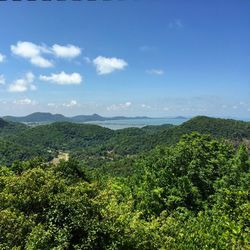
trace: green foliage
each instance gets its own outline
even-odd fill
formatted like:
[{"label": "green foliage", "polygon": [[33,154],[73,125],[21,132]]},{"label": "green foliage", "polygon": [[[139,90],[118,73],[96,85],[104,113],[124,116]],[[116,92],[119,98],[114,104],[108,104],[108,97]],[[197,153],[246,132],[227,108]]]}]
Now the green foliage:
[{"label": "green foliage", "polygon": [[[233,157],[233,150],[231,146],[223,142],[217,141],[208,136],[194,133],[188,136],[183,136],[182,140],[175,146],[166,148],[158,148],[152,151],[150,155],[143,157],[139,164],[140,168],[144,169],[142,173],[141,171],[134,177],[134,182],[138,183],[136,195],[138,195],[139,200],[143,200],[137,206],[146,208],[148,214],[156,213],[157,215],[163,209],[171,210],[177,207],[186,207],[191,210],[196,211],[204,207],[209,196],[214,193],[214,182],[223,175],[224,170],[227,166],[227,162]],[[158,212],[154,207],[160,209]]]},{"label": "green foliage", "polygon": [[[61,167],[50,165],[52,166],[41,165],[24,170],[16,175],[14,174],[2,174],[0,178],[0,243],[1,249],[9,249],[21,247],[19,249],[101,249],[105,236],[105,227],[101,225],[101,216],[98,207],[93,200],[97,192],[94,184],[90,184],[79,177],[72,175],[77,167],[71,161],[68,166],[64,161]],[[62,174],[62,170],[72,168],[70,178]],[[70,180],[76,178],[74,182]]]},{"label": "green foliage", "polygon": [[[150,250],[159,249],[219,249],[249,249],[250,235],[250,161],[247,147],[243,144],[236,148],[228,140],[237,140],[238,144],[242,138],[249,139],[249,123],[237,122],[230,120],[212,119],[204,117],[198,117],[180,126],[146,127],[142,129],[130,129],[114,131],[96,126],[65,123],[58,123],[26,129],[18,134],[1,134],[0,142],[0,249],[6,250],[13,249],[66,249],[146,249]],[[54,165],[48,160],[59,150],[66,150],[77,158],[70,157],[68,161],[62,161]],[[190,131],[210,132],[211,136]],[[9,125],[0,121],[3,128]],[[225,137],[227,141],[215,138]]]},{"label": "green foliage", "polygon": [[10,122],[8,122],[0,118],[0,137],[5,137],[9,135],[17,135],[21,132],[26,130],[29,128],[25,125],[20,123]]},{"label": "green foliage", "polygon": [[23,161],[42,156],[45,160],[49,160],[52,159],[52,155],[45,149],[41,147],[33,146],[35,147],[23,146],[14,142],[9,141],[5,139],[5,140],[0,139],[0,165],[12,165],[10,164],[17,160]]},{"label": "green foliage", "polygon": [[249,158],[245,146],[241,147],[235,152],[231,145],[223,141],[217,141],[208,136],[195,133],[185,137],[174,147],[159,147],[146,156],[137,159],[134,164],[137,169],[136,173],[131,177],[110,179],[97,199],[104,208],[102,214],[112,232],[112,241],[115,249],[247,249],[249,242],[250,230],[250,198],[249,187],[250,183]]},{"label": "green foliage", "polygon": [[[76,124],[68,122],[56,122],[52,124],[31,127],[18,123],[8,122],[1,119],[0,128],[0,155],[1,163],[9,165],[14,160],[24,160],[39,156],[43,157],[47,160],[52,158],[57,155],[58,151],[66,151],[79,160],[87,161],[92,167],[96,166],[96,158],[104,163],[109,162],[114,158],[135,155],[151,150],[158,145],[172,145],[178,142],[183,134],[185,134],[197,131],[203,134],[208,133],[217,138],[223,138],[231,140],[237,145],[243,140],[250,140],[250,123],[232,120],[220,119],[204,117],[196,117],[178,126],[171,125],[153,126],[147,126],[141,129],[137,128],[129,128],[115,131],[95,125],[85,124]],[[15,151],[13,158],[10,152]],[[112,157],[109,156],[111,151]]]}]

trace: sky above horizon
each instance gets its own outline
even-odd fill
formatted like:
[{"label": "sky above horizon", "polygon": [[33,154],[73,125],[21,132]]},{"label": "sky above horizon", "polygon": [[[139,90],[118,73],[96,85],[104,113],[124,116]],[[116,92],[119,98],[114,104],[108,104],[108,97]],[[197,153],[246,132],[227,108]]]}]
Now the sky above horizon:
[{"label": "sky above horizon", "polygon": [[154,117],[207,115],[212,116],[250,118],[250,0],[220,0],[216,1],[184,0],[159,0],[65,1],[41,1],[29,2],[24,0],[19,2],[8,1],[0,3],[0,115],[25,115],[36,111],[58,113],[70,116],[96,113],[107,116],[123,115],[132,116],[144,115]]}]

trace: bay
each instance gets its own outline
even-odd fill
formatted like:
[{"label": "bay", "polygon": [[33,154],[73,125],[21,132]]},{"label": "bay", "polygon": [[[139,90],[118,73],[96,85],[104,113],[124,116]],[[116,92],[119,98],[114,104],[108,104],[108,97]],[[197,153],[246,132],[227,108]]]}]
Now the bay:
[{"label": "bay", "polygon": [[115,130],[120,129],[122,129],[132,127],[141,128],[145,126],[152,125],[159,125],[168,124],[179,125],[188,120],[190,119],[186,118],[144,118],[142,119],[127,119],[115,120],[97,121],[85,122],[85,123],[98,125],[104,127]]}]

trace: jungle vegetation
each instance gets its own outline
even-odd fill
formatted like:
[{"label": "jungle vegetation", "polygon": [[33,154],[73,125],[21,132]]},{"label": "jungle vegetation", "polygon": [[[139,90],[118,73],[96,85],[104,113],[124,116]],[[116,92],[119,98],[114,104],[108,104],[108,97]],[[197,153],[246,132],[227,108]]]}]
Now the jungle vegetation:
[{"label": "jungle vegetation", "polygon": [[[64,122],[34,127],[29,127],[0,120],[0,249],[6,250],[13,249],[167,249],[250,249],[250,161],[248,143],[250,136],[250,124],[246,122],[201,117],[197,117],[179,126],[167,125],[145,127],[141,129],[133,128],[115,131],[93,125],[83,125]],[[70,156],[68,161],[61,160],[59,164],[52,164],[51,160],[59,151],[68,152]]]}]

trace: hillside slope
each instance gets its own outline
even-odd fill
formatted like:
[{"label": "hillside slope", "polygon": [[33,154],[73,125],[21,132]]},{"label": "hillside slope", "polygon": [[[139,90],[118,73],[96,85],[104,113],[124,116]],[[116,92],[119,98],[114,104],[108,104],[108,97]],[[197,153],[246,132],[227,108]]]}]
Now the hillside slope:
[{"label": "hillside slope", "polygon": [[6,116],[2,118],[7,121],[20,122],[29,123],[50,122],[65,121],[69,121],[70,119],[60,114],[55,114],[39,112],[36,112],[29,115],[21,117],[11,116]]},{"label": "hillside slope", "polygon": [[9,139],[25,146],[36,145],[54,149],[65,149],[70,150],[79,147],[85,147],[98,144],[103,143],[112,136],[112,130],[95,125],[81,124],[77,124],[66,122],[58,122],[46,125],[42,125],[30,128],[27,130],[22,132],[17,136],[9,138]]},{"label": "hillside slope", "polygon": [[250,122],[246,122],[237,120],[229,119],[214,118],[203,116],[197,116],[184,123],[169,130],[162,131],[155,137],[155,141],[158,141],[158,143],[163,143],[172,144],[177,142],[183,134],[187,134],[193,132],[198,132],[202,134],[210,134],[216,138],[222,138],[234,141],[240,141],[244,139],[250,139]]},{"label": "hillside slope", "polygon": [[53,155],[59,150],[66,151],[80,159],[86,159],[87,156],[95,157],[100,156],[105,156],[111,153],[114,155],[133,155],[151,150],[158,145],[173,145],[180,139],[182,135],[196,131],[202,134],[210,134],[216,138],[223,138],[235,142],[239,142],[243,140],[250,140],[250,122],[246,122],[233,120],[213,118],[198,116],[178,126],[171,125],[151,126],[147,126],[143,128],[129,128],[115,131],[95,125],[87,124],[78,124],[67,122],[58,122],[50,124],[33,127],[29,127],[22,124],[6,122],[0,119],[0,136],[10,143],[9,145],[16,145],[29,151],[28,156],[30,152],[40,153],[48,159],[48,151]]},{"label": "hillside slope", "polygon": [[0,137],[4,137],[10,135],[17,135],[24,131],[28,129],[29,128],[25,125],[20,123],[13,122],[9,122],[4,120],[0,118]]}]

